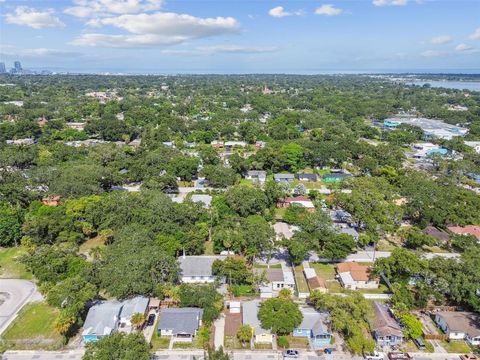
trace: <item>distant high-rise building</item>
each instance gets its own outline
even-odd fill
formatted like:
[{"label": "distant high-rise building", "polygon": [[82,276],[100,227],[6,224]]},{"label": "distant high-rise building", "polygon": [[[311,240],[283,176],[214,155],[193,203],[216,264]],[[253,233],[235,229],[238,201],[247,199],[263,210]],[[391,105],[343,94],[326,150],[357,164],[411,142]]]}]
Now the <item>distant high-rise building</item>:
[{"label": "distant high-rise building", "polygon": [[0,62],[0,74],[6,73],[6,69],[5,64],[4,62]]},{"label": "distant high-rise building", "polygon": [[15,61],[14,64],[14,68],[16,72],[18,72],[22,71],[22,67],[20,61]]}]

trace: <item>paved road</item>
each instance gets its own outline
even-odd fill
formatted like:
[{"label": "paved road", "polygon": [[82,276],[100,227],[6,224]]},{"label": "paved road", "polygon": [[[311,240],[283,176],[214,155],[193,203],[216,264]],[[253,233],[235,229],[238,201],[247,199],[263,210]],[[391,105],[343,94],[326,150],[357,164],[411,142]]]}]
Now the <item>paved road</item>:
[{"label": "paved road", "polygon": [[84,350],[75,350],[73,351],[36,351],[6,351],[1,358],[3,360],[66,360],[81,360],[83,355]]},{"label": "paved road", "polygon": [[4,301],[0,306],[0,336],[15,318],[18,312],[28,301],[35,300],[41,300],[42,298],[38,292],[35,284],[27,280],[11,279],[0,279],[0,291],[2,298]]}]

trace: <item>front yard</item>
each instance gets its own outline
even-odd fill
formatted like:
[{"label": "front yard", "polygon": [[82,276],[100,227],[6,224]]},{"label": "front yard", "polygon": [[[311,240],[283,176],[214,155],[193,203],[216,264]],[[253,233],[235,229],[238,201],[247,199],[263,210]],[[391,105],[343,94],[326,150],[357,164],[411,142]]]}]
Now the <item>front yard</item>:
[{"label": "front yard", "polygon": [[470,347],[463,341],[459,340],[455,340],[451,341],[441,341],[440,343],[443,348],[449,353],[470,353],[471,351]]},{"label": "front yard", "polygon": [[20,247],[13,248],[0,248],[0,278],[9,278],[24,279],[28,280],[32,279],[32,275],[26,268],[19,260],[19,256],[20,257],[25,254],[25,250]]},{"label": "front yard", "polygon": [[[287,335],[289,336],[282,336],[282,338],[285,338],[288,342],[288,348],[303,349],[308,349],[309,347],[309,342],[308,338],[304,337],[295,337],[291,335]],[[277,340],[278,342],[278,337]]]},{"label": "front yard", "polygon": [[55,330],[54,323],[59,311],[43,302],[27,304],[20,312],[16,318],[3,335],[3,338],[9,348],[16,349],[57,349],[63,346],[64,342],[64,338]]}]

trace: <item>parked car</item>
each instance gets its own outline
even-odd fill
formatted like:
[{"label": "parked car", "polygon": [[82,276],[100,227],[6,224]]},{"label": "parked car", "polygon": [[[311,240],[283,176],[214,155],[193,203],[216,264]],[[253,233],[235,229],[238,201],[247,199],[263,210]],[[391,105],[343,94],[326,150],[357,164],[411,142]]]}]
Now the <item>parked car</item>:
[{"label": "parked car", "polygon": [[414,339],[413,341],[420,351],[421,350],[426,350],[426,346],[423,340],[424,339],[418,338]]},{"label": "parked car", "polygon": [[367,360],[384,360],[385,356],[384,353],[379,352],[375,351],[371,353],[368,353],[364,354],[364,358]]},{"label": "parked car", "polygon": [[299,350],[289,349],[283,352],[283,357],[286,358],[298,358],[299,356]]},{"label": "parked car", "polygon": [[146,326],[153,326],[155,321],[155,316],[156,318],[155,314],[150,314],[148,317],[146,322]]}]

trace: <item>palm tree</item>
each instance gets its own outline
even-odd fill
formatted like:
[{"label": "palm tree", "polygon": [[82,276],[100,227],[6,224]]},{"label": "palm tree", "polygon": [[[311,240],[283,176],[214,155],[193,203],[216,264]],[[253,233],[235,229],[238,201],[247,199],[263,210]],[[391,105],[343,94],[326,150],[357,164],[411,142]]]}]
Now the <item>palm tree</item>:
[{"label": "palm tree", "polygon": [[145,315],[142,313],[135,313],[131,315],[131,320],[130,320],[133,326],[138,329],[139,328],[144,324],[145,320]]}]

